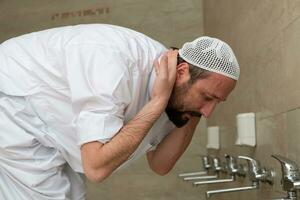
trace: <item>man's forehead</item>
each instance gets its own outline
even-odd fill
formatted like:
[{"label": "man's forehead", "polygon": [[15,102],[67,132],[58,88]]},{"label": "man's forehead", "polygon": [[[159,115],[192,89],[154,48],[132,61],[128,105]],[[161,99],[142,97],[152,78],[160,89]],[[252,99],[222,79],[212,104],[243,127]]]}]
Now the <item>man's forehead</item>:
[{"label": "man's forehead", "polygon": [[200,88],[202,88],[205,93],[209,96],[217,99],[221,101],[226,101],[226,99],[230,92],[231,92],[235,85],[236,81],[230,78],[224,76],[220,74],[215,73],[211,73],[210,76],[207,77],[202,80],[200,79],[198,83]]}]

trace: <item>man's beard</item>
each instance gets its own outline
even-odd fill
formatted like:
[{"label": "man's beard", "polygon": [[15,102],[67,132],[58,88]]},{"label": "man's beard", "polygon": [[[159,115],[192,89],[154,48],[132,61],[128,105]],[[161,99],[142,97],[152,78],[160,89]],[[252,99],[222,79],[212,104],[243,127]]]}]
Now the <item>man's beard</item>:
[{"label": "man's beard", "polygon": [[169,102],[165,110],[166,113],[170,121],[172,121],[174,125],[178,128],[183,127],[189,120],[188,116],[187,115],[199,117],[201,117],[201,113],[196,112],[192,111],[180,111],[180,109],[184,109],[183,103],[183,99],[186,95],[190,87],[190,83],[187,83],[183,85],[173,89],[172,94],[170,98]]}]

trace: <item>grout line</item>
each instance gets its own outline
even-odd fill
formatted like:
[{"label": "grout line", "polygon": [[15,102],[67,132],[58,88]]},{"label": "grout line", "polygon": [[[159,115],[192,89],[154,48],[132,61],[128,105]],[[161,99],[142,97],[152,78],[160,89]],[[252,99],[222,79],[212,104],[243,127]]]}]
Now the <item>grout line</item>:
[{"label": "grout line", "polygon": [[299,107],[296,107],[282,112],[276,113],[275,114],[260,118],[261,119],[266,119],[274,117],[282,114],[294,111],[298,109],[300,109],[300,105]]},{"label": "grout line", "polygon": [[297,20],[300,18],[300,14],[298,14],[298,16],[293,19],[285,26],[284,26],[282,30],[284,30],[288,28],[290,26]]}]

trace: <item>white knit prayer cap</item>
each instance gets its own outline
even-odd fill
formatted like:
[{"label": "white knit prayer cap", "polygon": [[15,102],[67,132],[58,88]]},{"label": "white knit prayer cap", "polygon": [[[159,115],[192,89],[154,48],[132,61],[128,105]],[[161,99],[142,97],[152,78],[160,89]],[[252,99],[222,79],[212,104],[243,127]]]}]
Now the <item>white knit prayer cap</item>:
[{"label": "white knit prayer cap", "polygon": [[231,78],[235,80],[238,80],[240,72],[239,65],[235,56],[232,50],[229,45],[222,41],[216,38],[213,38],[205,36],[204,37],[200,37],[191,42],[186,42],[180,50],[179,48],[179,55],[187,62],[193,65],[212,72],[218,73]]}]

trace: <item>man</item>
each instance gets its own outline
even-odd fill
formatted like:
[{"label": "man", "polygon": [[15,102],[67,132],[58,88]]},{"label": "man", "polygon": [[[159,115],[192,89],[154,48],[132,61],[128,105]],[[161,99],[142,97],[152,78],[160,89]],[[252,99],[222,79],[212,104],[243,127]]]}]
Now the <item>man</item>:
[{"label": "man", "polygon": [[239,67],[233,52],[227,44],[215,38],[201,37],[190,43],[186,43],[180,50],[168,50],[159,43],[142,34],[125,28],[108,25],[93,24],[62,27],[33,33],[10,39],[0,45],[0,127],[0,199],[84,199],[85,193],[83,182],[79,174],[84,173],[87,178],[94,182],[101,182],[116,170],[127,165],[146,152],[149,165],[154,172],[163,175],[169,172],[189,144],[201,115],[208,117],[218,103],[225,100],[234,87],[239,75]]}]

